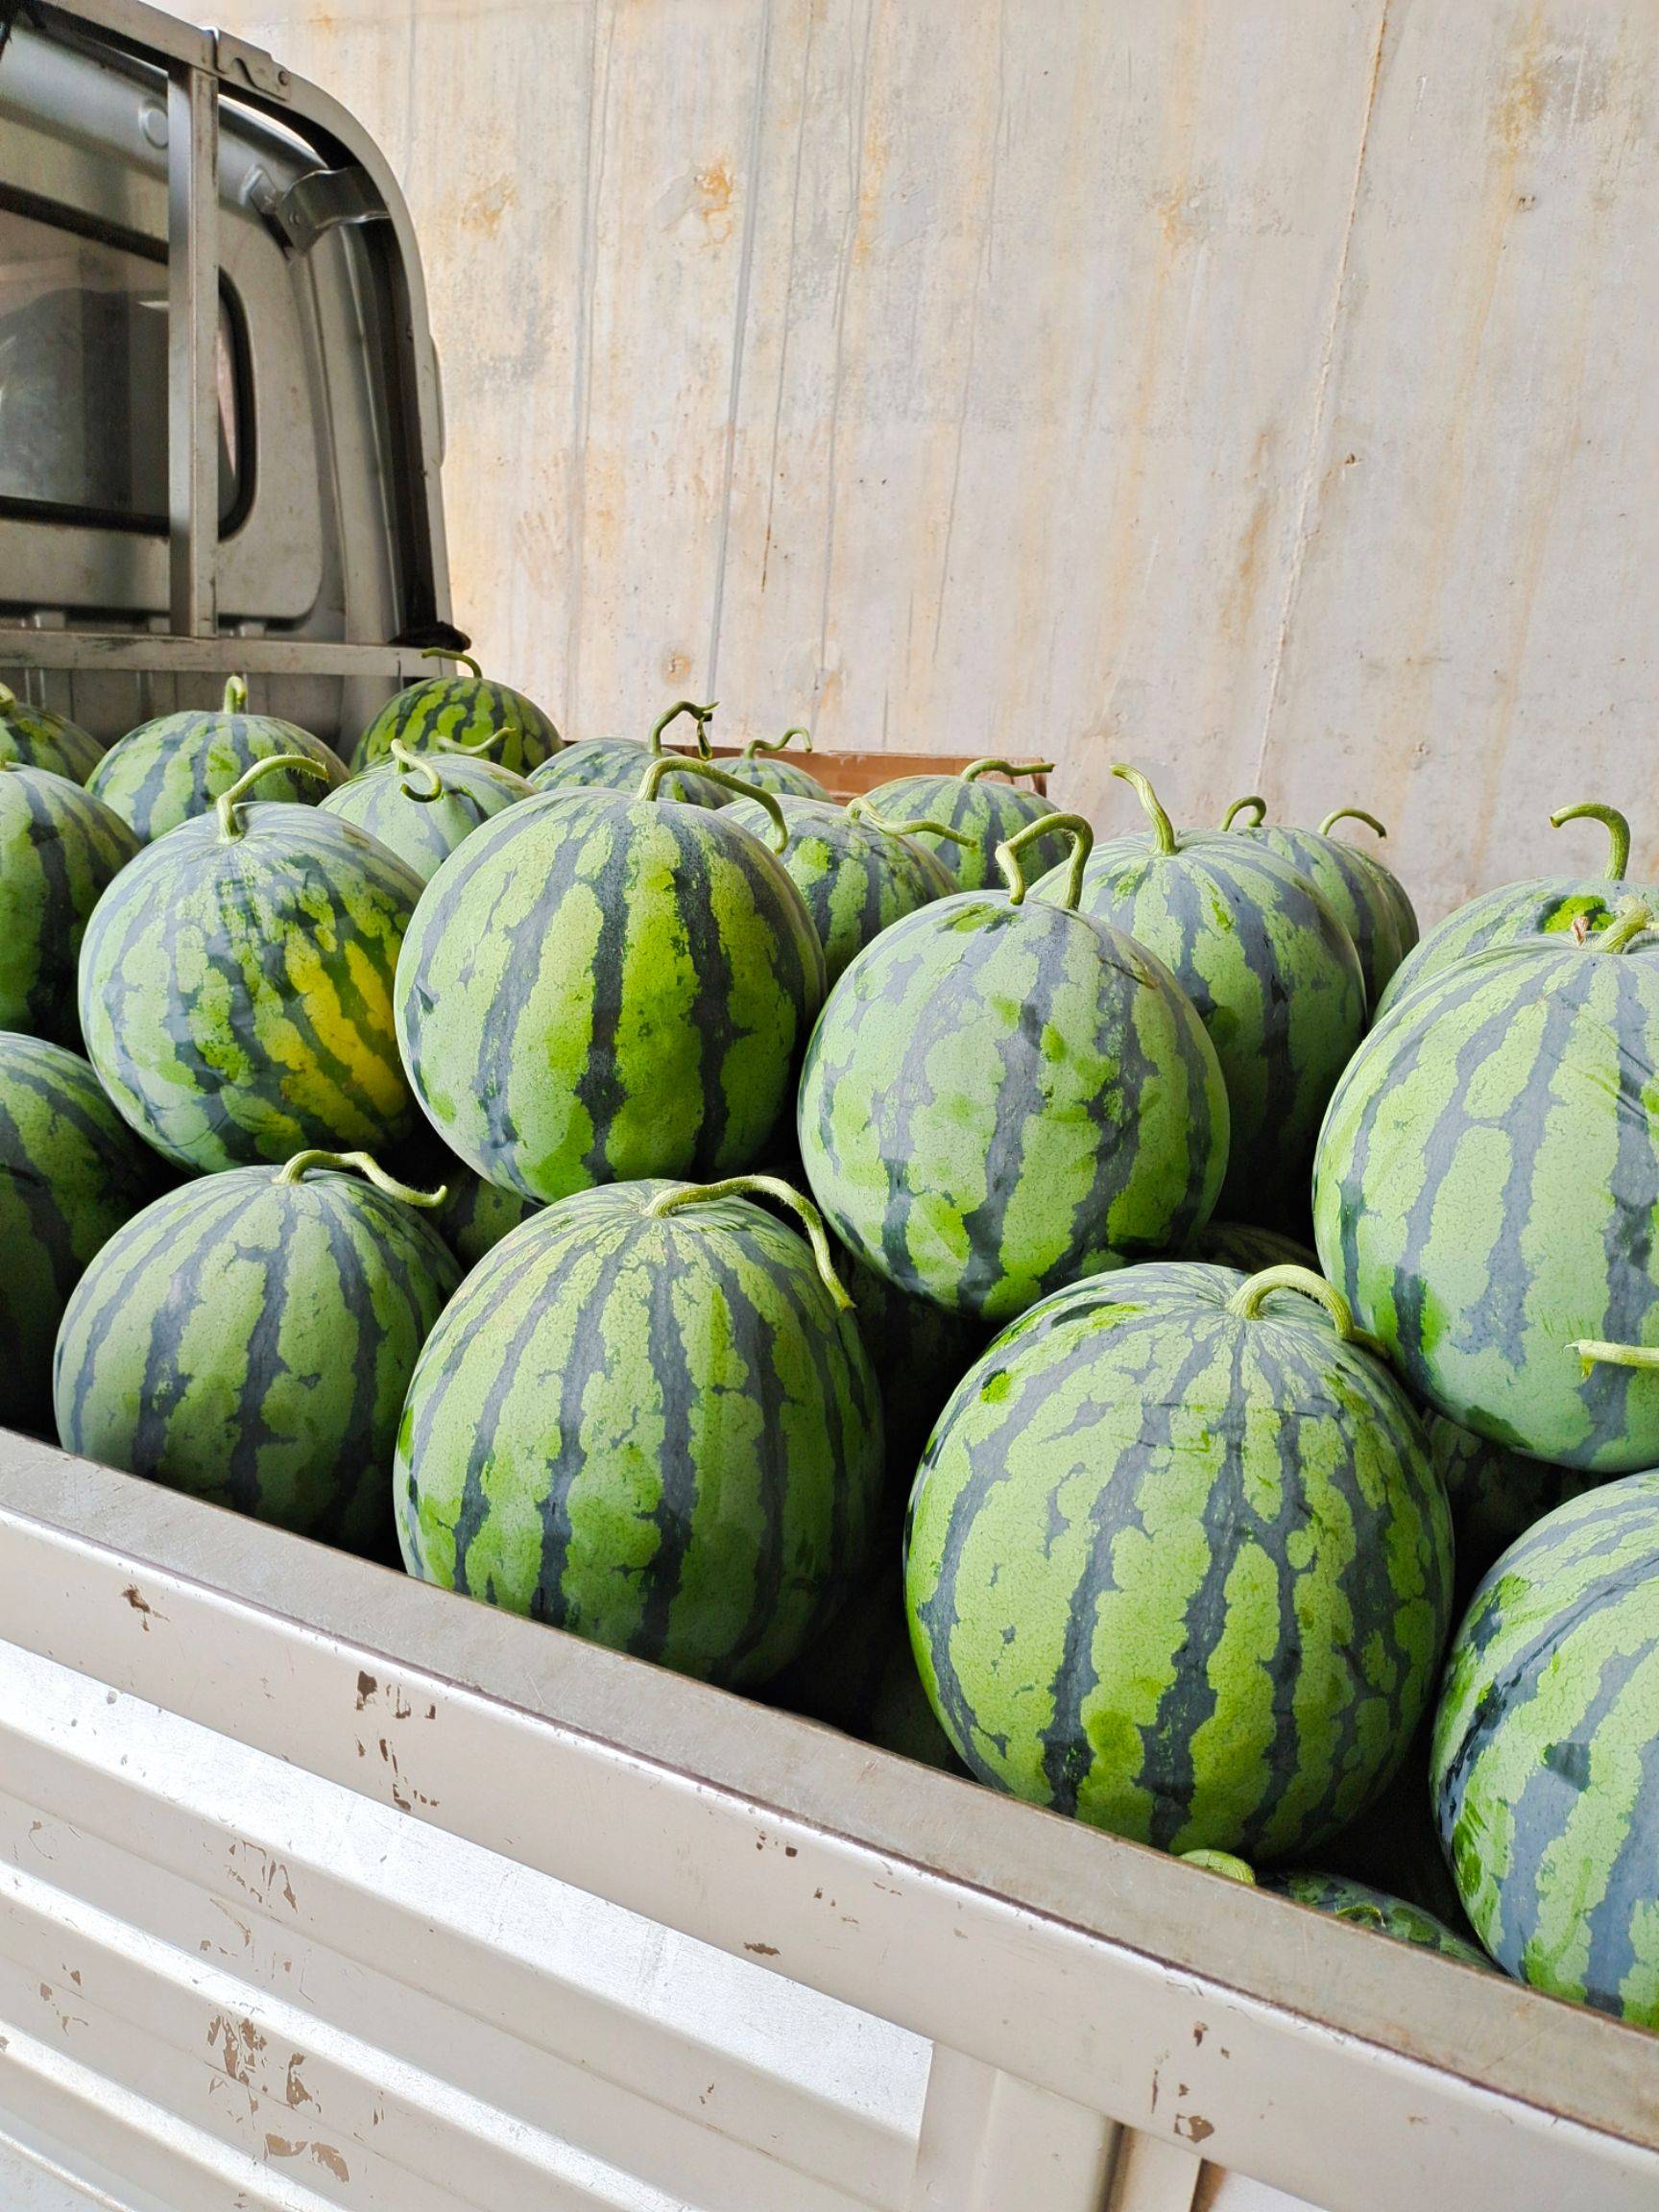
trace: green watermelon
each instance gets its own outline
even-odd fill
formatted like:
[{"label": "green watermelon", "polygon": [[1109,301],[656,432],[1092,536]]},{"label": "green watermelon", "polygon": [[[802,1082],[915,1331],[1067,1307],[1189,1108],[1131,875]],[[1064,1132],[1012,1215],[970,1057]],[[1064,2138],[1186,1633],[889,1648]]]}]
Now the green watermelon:
[{"label": "green watermelon", "polygon": [[730,763],[732,773],[744,784],[772,793],[776,797],[829,803],[830,795],[818,779],[790,759],[778,757],[795,737],[802,739],[802,752],[811,753],[812,747],[809,732],[798,725],[773,739],[752,738],[743,747],[738,757]]},{"label": "green watermelon", "polygon": [[1642,906],[1582,946],[1568,934],[1485,950],[1412,991],[1367,1038],[1334,1094],[1318,1146],[1314,1192],[1315,1238],[1323,1265],[1409,1384],[1438,1411],[1493,1441],[1559,1465],[1610,1476],[1659,1460],[1659,1276],[1653,1228],[1659,1201],[1659,1131],[1650,1072],[1659,1062],[1659,938]]},{"label": "green watermelon", "polygon": [[[949,1739],[977,1775],[1005,1791],[1165,1849],[1215,1848],[1268,1859],[1303,1852],[1335,1834],[1386,1781],[1429,1700],[1450,1620],[1453,1560],[1449,1516],[1415,1409],[1385,1367],[1355,1341],[1348,1310],[1328,1285],[1297,1268],[1273,1268],[1254,1277],[1190,1262],[1149,1262],[1058,1290],[1002,1334],[963,1380],[933,1431],[911,1499],[906,1538],[906,1599],[922,1679]],[[1304,1318],[1294,1289],[1320,1303]]]},{"label": "green watermelon", "polygon": [[1221,1210],[1251,1220],[1296,1221],[1305,1214],[1309,1173],[1320,1120],[1334,1086],[1365,1029],[1365,985],[1352,940],[1324,901],[1286,862],[1251,840],[1219,831],[1176,833],[1146,780],[1135,769],[1113,770],[1132,784],[1153,823],[1149,836],[1119,838],[1094,850],[1085,873],[1081,909],[1136,940],[1166,965],[1198,1010],[1218,1055],[1230,1103],[1231,1142]]},{"label": "green watermelon", "polygon": [[388,759],[361,773],[322,800],[321,810],[351,823],[405,861],[424,884],[444,859],[474,830],[517,800],[531,795],[527,780],[489,760],[456,752],[413,753],[399,740],[394,740]]},{"label": "green watermelon", "polygon": [[[854,799],[845,809],[831,801],[778,794],[778,802],[788,834],[780,857],[803,896],[824,949],[829,983],[832,986],[856,953],[880,931],[908,913],[953,890],[951,878],[913,833],[937,825],[906,823],[890,825],[863,801]],[[740,799],[727,809],[728,819],[761,836],[769,827],[766,810],[756,799]]]},{"label": "green watermelon", "polygon": [[50,1431],[53,1344],[64,1305],[86,1265],[114,1233],[166,1186],[164,1166],[121,1121],[84,1059],[40,1038],[0,1031],[0,1427]]},{"label": "green watermelon", "polygon": [[115,875],[138,851],[137,841],[124,822],[76,782],[52,772],[0,758],[0,1028],[32,1032],[73,1046],[81,1042],[75,1003],[76,961],[86,919]]},{"label": "green watermelon", "polygon": [[[780,1182],[747,1176],[705,1187],[652,1180],[578,1192],[522,1224],[477,1264],[429,1339],[413,1379],[399,1436],[397,1480],[403,1555],[411,1574],[682,1671],[738,1687],[766,1681],[799,1652],[849,1589],[863,1563],[882,1470],[878,1391],[815,1213]],[[812,1244],[752,1201],[762,1194],[799,1210]]]},{"label": "green watermelon", "polygon": [[1180,1256],[1188,1260],[1212,1262],[1251,1274],[1274,1265],[1298,1265],[1318,1273],[1317,1255],[1297,1240],[1281,1233],[1245,1223],[1211,1219],[1189,1240]]},{"label": "green watermelon", "polygon": [[1483,1971],[1491,1971],[1491,1963],[1482,1952],[1431,1913],[1413,1903],[1343,1875],[1308,1869],[1298,1869],[1268,1877],[1263,1886],[1301,1904],[1354,1925],[1371,1929],[1406,1943],[1430,1950]]},{"label": "green watermelon", "polygon": [[1659,2030],[1659,1472],[1644,1470],[1556,1507],[1505,1552],[1482,1582],[1450,1654],[1434,1733],[1432,1783],[1440,1834],[1467,1913],[1484,1947],[1507,1971],[1547,1991]]},{"label": "green watermelon", "polygon": [[356,829],[305,805],[244,803],[266,779],[322,772],[301,756],[276,756],[251,768],[213,806],[140,853],[102,898],[85,930],[80,960],[79,1007],[89,1057],[120,1113],[166,1158],[196,1171],[283,1160],[306,1145],[395,1145],[411,1127],[414,1108],[397,1058],[391,996],[397,953],[422,886],[406,864]]},{"label": "green watermelon", "polygon": [[[1155,957],[1074,903],[1091,832],[1079,817],[1053,816],[1030,826],[1003,847],[1012,891],[957,894],[919,909],[879,934],[849,967],[829,1001],[808,1047],[799,1096],[798,1143],[814,1196],[844,1244],[901,1291],[983,1320],[1004,1320],[1060,1284],[1187,1239],[1212,1210],[1227,1154],[1227,1104],[1216,1057],[1190,1002]],[[1076,861],[1058,898],[1026,897],[1018,854],[1063,834],[1074,841]]]},{"label": "green watermelon", "polygon": [[467,676],[443,676],[418,681],[398,692],[363,731],[351,757],[352,771],[360,771],[388,757],[395,741],[414,752],[489,750],[501,766],[524,776],[561,751],[564,742],[552,720],[527,697],[506,685],[486,680],[478,662],[467,654],[432,646],[421,657],[460,663],[469,671]]},{"label": "green watermelon", "polygon": [[538,1202],[486,1182],[457,1159],[445,1174],[446,1197],[434,1215],[434,1225],[460,1261],[463,1270],[469,1270],[512,1231],[541,1210]]},{"label": "green watermelon", "polygon": [[11,687],[0,682],[0,759],[56,774],[84,785],[106,750],[104,744],[66,717],[20,699]]},{"label": "green watermelon", "polygon": [[[1559,809],[1549,818],[1557,829],[1574,820],[1593,819],[1606,827],[1610,840],[1609,864],[1603,878],[1551,878],[1527,879],[1500,886],[1470,901],[1430,930],[1397,970],[1376,1010],[1379,1019],[1419,986],[1463,959],[1490,948],[1526,943],[1555,935],[1578,937],[1608,927],[1620,900],[1627,895],[1625,881],[1631,836],[1624,816],[1599,803],[1584,803]],[[1642,891],[1639,896],[1659,902],[1659,887]]]},{"label": "green watermelon", "polygon": [[[456,1153],[486,1179],[528,1197],[550,1201],[590,1185],[664,1173],[720,1174],[757,1163],[788,1105],[798,1052],[824,995],[824,958],[803,900],[772,850],[717,811],[676,803],[661,788],[666,775],[731,789],[732,778],[704,762],[674,764],[661,757],[648,765],[637,797],[598,789],[536,795],[477,830],[434,876],[406,941],[397,974],[398,1033],[409,1076],[430,1120]],[[785,836],[773,800],[775,840]]]},{"label": "green watermelon", "polygon": [[1450,1501],[1455,1539],[1458,1597],[1465,1601],[1497,1557],[1544,1515],[1595,1483],[1596,1477],[1527,1457],[1480,1436],[1439,1414],[1431,1414],[1426,1424],[1435,1464]]},{"label": "green watermelon", "polygon": [[[683,700],[670,707],[654,725],[647,744],[622,737],[589,739],[567,746],[556,760],[547,762],[529,779],[537,793],[579,790],[609,790],[636,794],[646,770],[656,757],[683,762],[686,757],[668,751],[661,742],[665,732],[680,715],[690,716],[697,729],[698,758],[709,757],[706,728],[715,705],[700,706]],[[736,786],[727,787],[687,774],[678,779],[672,795],[682,803],[710,808],[725,806]]]},{"label": "green watermelon", "polygon": [[[140,843],[152,842],[187,820],[210,812],[217,799],[257,763],[283,758],[290,766],[275,772],[262,788],[262,798],[316,805],[322,783],[343,785],[348,770],[328,746],[289,721],[247,712],[247,680],[232,676],[226,685],[223,710],[176,712],[141,725],[107,751],[87,780],[87,787],[131,827]],[[295,757],[303,757],[304,767],[293,767]]]},{"label": "green watermelon", "polygon": [[[1407,893],[1393,874],[1368,853],[1330,834],[1336,822],[1358,819],[1383,838],[1387,832],[1373,815],[1357,808],[1340,808],[1327,816],[1316,830],[1264,823],[1265,802],[1254,795],[1236,801],[1223,819],[1222,830],[1248,837],[1281,856],[1317,892],[1352,938],[1364,978],[1368,1005],[1375,1008],[1391,976],[1418,939],[1418,924]],[[1248,812],[1253,818],[1240,830],[1238,817]]]},{"label": "green watermelon", "polygon": [[[1036,822],[1055,819],[1050,801],[1039,792],[1020,788],[1013,778],[1045,776],[1054,769],[1051,761],[1010,762],[996,757],[973,761],[959,773],[917,774],[891,780],[869,792],[869,804],[887,819],[928,825],[915,830],[916,841],[934,855],[959,891],[1000,886],[996,848]],[[1027,874],[1037,875],[1066,861],[1070,840],[1055,831],[1035,842]],[[994,776],[1011,781],[985,781]]]},{"label": "green watermelon", "polygon": [[389,1517],[397,1429],[418,1353],[460,1279],[456,1260],[418,1211],[436,1201],[383,1175],[369,1154],[302,1151],[280,1167],[246,1167],[194,1181],[157,1200],[117,1233],[85,1270],[65,1310],[56,1350],[55,1395],[59,1432],[65,1449],[267,1521],[354,1549],[370,1544]]},{"label": "green watermelon", "polygon": [[773,1683],[768,1695],[771,1702],[871,1744],[957,1775],[966,1773],[926,1701],[909,1645],[902,1580],[896,1562],[879,1566],[845,1602],[828,1626]]}]

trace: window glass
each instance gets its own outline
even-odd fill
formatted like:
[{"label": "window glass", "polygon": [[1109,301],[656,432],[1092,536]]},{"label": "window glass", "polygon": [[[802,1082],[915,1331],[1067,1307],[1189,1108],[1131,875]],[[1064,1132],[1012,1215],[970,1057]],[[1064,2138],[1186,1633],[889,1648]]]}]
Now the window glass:
[{"label": "window glass", "polygon": [[[89,234],[41,214],[0,204],[0,510],[54,510],[64,519],[164,531],[168,506],[168,300],[166,260]],[[240,505],[244,458],[238,336],[234,315],[221,291],[217,354],[220,521],[230,519]]]}]

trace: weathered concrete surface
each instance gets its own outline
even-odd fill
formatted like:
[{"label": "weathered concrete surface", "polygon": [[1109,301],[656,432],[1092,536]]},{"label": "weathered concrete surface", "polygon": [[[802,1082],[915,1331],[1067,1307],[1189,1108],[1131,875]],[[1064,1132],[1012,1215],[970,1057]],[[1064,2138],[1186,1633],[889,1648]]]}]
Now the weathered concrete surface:
[{"label": "weathered concrete surface", "polygon": [[219,19],[337,92],[379,136],[406,183],[425,250],[451,429],[446,482],[458,613],[497,672],[538,693],[577,734],[645,725],[667,691],[718,692],[725,734],[808,719],[822,745],[1057,755],[1056,793],[1109,824],[1133,815],[1110,762],[1137,758],[1188,819],[1252,786],[1300,819],[1354,800],[1390,822],[1390,853],[1431,914],[1503,875],[1598,855],[1594,830],[1549,831],[1550,806],[1591,795],[1632,807],[1639,867],[1659,862],[1659,11],[1647,0],[224,0]]}]

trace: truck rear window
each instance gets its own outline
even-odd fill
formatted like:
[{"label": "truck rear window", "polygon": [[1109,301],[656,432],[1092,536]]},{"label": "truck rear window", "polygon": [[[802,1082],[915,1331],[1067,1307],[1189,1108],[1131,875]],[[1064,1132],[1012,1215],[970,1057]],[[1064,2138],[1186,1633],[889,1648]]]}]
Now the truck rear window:
[{"label": "truck rear window", "polygon": [[[168,501],[168,283],[165,252],[137,240],[118,242],[68,214],[0,193],[0,512],[98,526],[165,532]],[[232,528],[245,503],[247,379],[239,319],[228,287],[221,286],[218,339],[219,513],[222,531]]]}]

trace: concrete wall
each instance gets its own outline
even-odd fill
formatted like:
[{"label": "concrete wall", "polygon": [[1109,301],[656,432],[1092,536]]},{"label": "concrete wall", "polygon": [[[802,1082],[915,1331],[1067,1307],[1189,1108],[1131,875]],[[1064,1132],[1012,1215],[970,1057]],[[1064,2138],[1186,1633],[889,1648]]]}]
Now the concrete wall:
[{"label": "concrete wall", "polygon": [[1600,864],[1599,832],[1547,829],[1550,806],[1592,795],[1633,809],[1639,866],[1659,867],[1659,10],[1648,0],[221,0],[219,19],[337,92],[373,130],[404,180],[424,244],[450,423],[446,486],[458,613],[494,670],[541,696],[576,735],[643,727],[668,694],[719,694],[723,735],[806,719],[825,745],[1057,755],[1056,792],[1107,825],[1135,815],[1109,764],[1127,756],[1153,772],[1176,819],[1205,818],[1248,787],[1304,820],[1350,800],[1375,808],[1426,911],[1527,867]]}]

